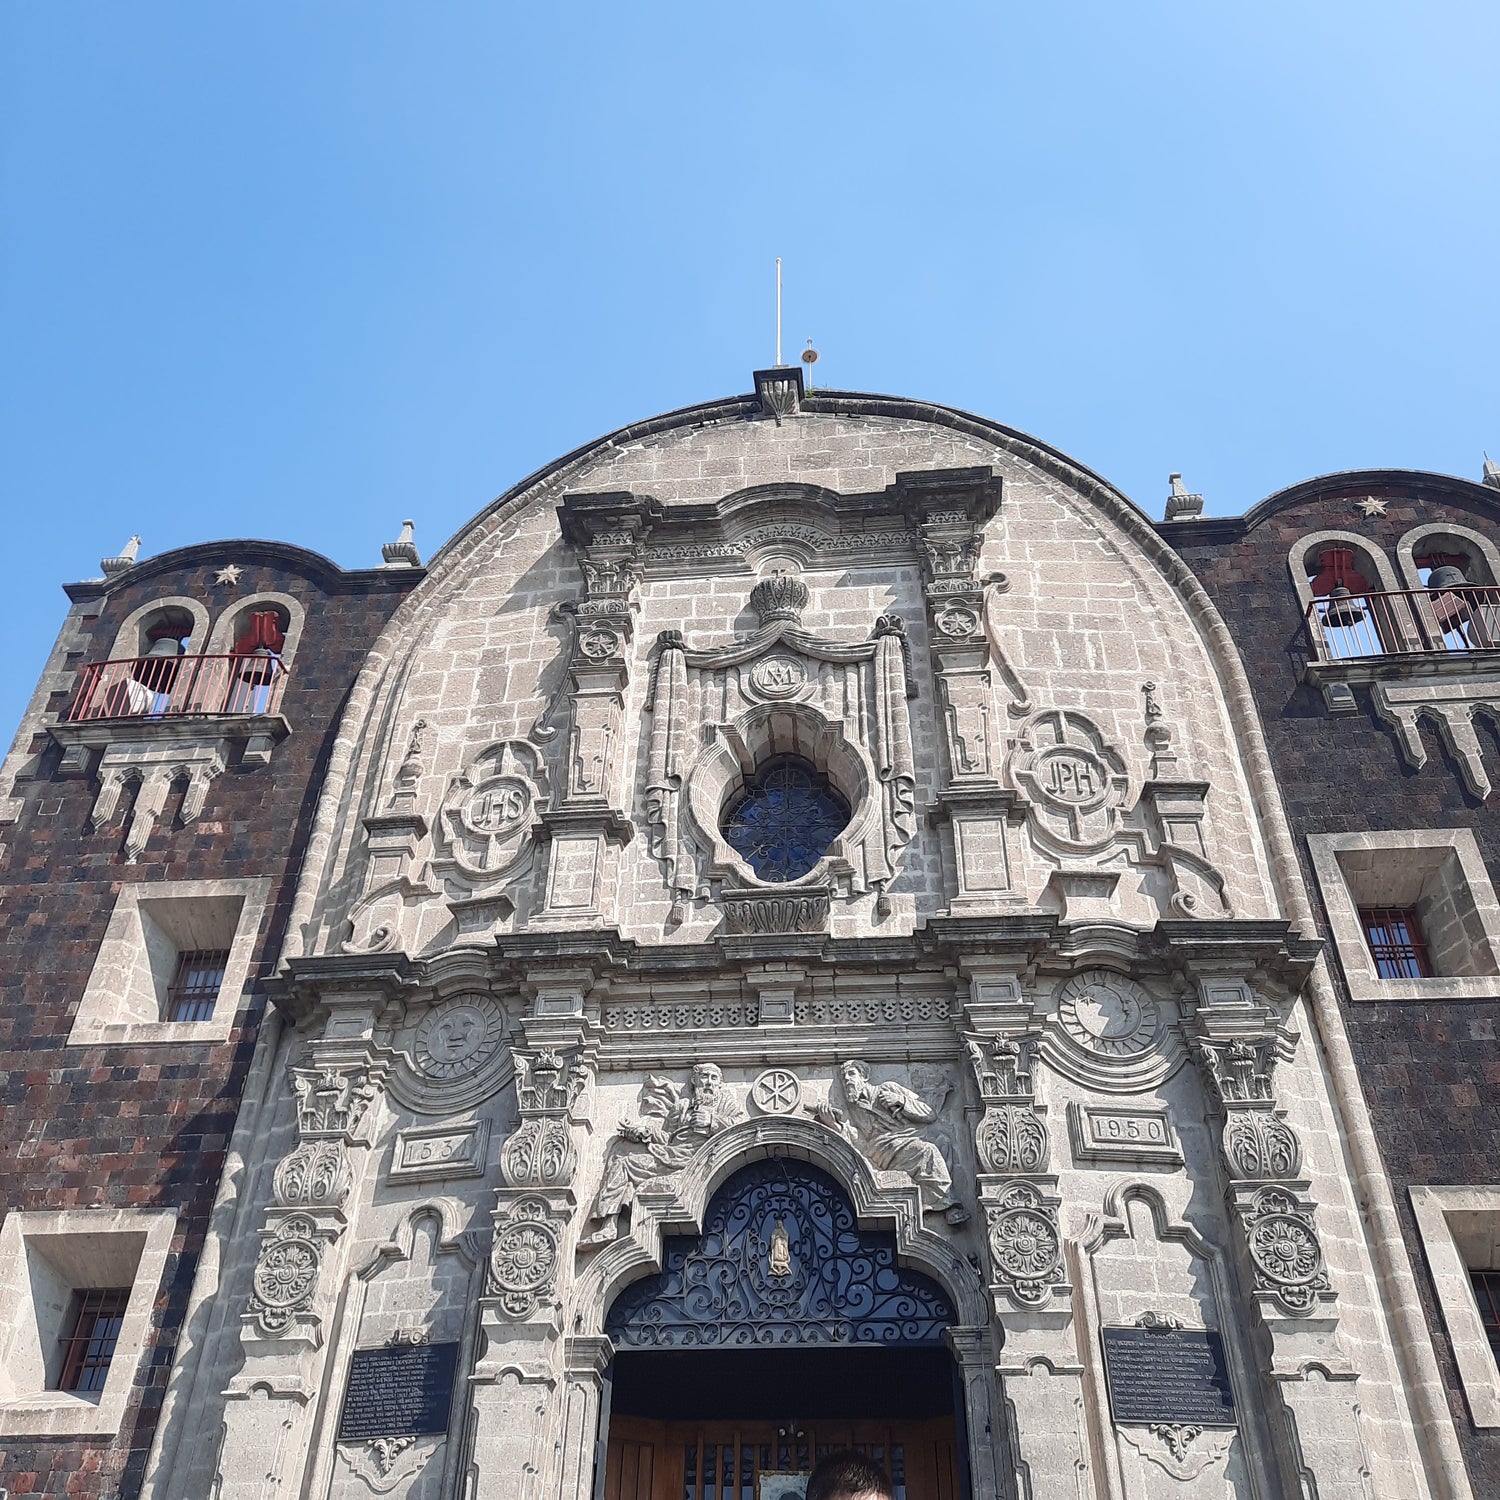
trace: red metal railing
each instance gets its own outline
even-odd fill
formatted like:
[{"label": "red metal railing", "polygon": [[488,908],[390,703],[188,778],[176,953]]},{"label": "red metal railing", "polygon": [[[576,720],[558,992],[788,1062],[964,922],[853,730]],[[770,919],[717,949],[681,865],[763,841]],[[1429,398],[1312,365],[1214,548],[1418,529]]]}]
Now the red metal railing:
[{"label": "red metal railing", "polygon": [[255,715],[277,713],[288,673],[278,657],[259,654],[158,656],[90,663],[80,668],[77,690],[63,722],[132,718],[145,719],[191,716]]},{"label": "red metal railing", "polygon": [[1466,653],[1500,650],[1500,587],[1466,586],[1447,590],[1415,590],[1326,595],[1315,599],[1306,611],[1308,630],[1318,659],[1327,661],[1440,653]]}]

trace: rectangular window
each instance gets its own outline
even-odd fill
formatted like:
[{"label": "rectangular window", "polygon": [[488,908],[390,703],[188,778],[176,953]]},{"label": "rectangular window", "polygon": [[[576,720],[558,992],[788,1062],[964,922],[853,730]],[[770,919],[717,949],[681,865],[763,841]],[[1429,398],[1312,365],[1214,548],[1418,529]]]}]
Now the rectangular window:
[{"label": "rectangular window", "polygon": [[1500,1362],[1500,1271],[1482,1270],[1470,1272],[1470,1279],[1480,1313],[1483,1328],[1496,1359]]},{"label": "rectangular window", "polygon": [[121,1332],[130,1294],[130,1288],[80,1290],[74,1293],[74,1315],[69,1323],[70,1333],[62,1339],[65,1351],[58,1388],[71,1393],[88,1394],[102,1392]]},{"label": "rectangular window", "polygon": [[1433,972],[1416,907],[1360,907],[1359,916],[1378,976],[1382,979],[1418,979],[1432,977]]},{"label": "rectangular window", "polygon": [[166,1019],[171,1022],[197,1022],[211,1020],[230,957],[228,950],[189,950],[179,954],[174,978],[168,990]]}]

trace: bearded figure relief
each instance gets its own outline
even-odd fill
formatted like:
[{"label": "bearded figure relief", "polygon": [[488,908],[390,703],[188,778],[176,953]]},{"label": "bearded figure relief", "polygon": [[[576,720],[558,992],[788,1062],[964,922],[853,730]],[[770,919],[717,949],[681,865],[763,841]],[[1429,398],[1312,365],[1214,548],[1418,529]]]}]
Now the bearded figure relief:
[{"label": "bearded figure relief", "polygon": [[654,1074],[642,1088],[641,1117],[623,1117],[606,1157],[602,1180],[589,1220],[595,1227],[581,1239],[581,1246],[603,1245],[618,1237],[620,1214],[633,1202],[638,1185],[680,1170],[712,1135],[744,1119],[744,1112],[716,1064],[696,1064],[685,1088]]},{"label": "bearded figure relief", "polygon": [[915,1090],[894,1081],[873,1084],[868,1065],[856,1059],[841,1064],[840,1079],[845,1105],[841,1110],[830,1101],[811,1106],[812,1116],[856,1146],[879,1169],[905,1172],[920,1188],[924,1212],[940,1212],[952,1227],[965,1223],[970,1215],[954,1195],[951,1167],[939,1145],[923,1132],[935,1122],[951,1086],[945,1084],[935,1103],[923,1099]]}]

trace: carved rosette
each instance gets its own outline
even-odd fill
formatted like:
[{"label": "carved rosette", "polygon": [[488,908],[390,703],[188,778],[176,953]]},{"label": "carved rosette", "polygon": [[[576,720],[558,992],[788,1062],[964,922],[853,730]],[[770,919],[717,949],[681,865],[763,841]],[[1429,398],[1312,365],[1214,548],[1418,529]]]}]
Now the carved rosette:
[{"label": "carved rosette", "polygon": [[560,1267],[562,1226],[554,1220],[552,1207],[542,1197],[524,1197],[511,1204],[507,1213],[496,1225],[489,1260],[489,1296],[496,1298],[505,1315],[517,1319],[528,1317],[553,1294]]},{"label": "carved rosette", "polygon": [[1020,1307],[1040,1307],[1051,1299],[1052,1289],[1065,1281],[1061,1235],[1055,1208],[1034,1185],[1022,1182],[1012,1184],[995,1197],[984,1201],[988,1227],[987,1235],[994,1285]]},{"label": "carved rosette", "polygon": [[283,1332],[298,1314],[309,1308],[316,1292],[322,1257],[322,1239],[316,1225],[311,1219],[295,1216],[282,1221],[262,1248],[254,1272],[248,1312],[262,1331],[273,1336]]},{"label": "carved rosette", "polygon": [[1253,1269],[1257,1292],[1269,1293],[1285,1311],[1295,1316],[1309,1315],[1331,1288],[1310,1206],[1304,1205],[1289,1192],[1278,1188],[1263,1188],[1239,1212]]}]

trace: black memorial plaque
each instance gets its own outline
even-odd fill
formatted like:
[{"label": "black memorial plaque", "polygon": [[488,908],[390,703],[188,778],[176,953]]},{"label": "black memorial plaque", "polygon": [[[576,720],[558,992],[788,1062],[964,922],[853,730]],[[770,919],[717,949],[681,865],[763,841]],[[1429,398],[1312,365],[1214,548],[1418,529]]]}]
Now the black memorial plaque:
[{"label": "black memorial plaque", "polygon": [[1135,1327],[1105,1327],[1102,1331],[1111,1410],[1117,1424],[1158,1423],[1234,1426],[1236,1418],[1221,1334],[1204,1329],[1147,1329]]},{"label": "black memorial plaque", "polygon": [[381,1437],[418,1436],[447,1432],[459,1346],[457,1342],[357,1349],[353,1355],[337,1440],[356,1441]]}]

